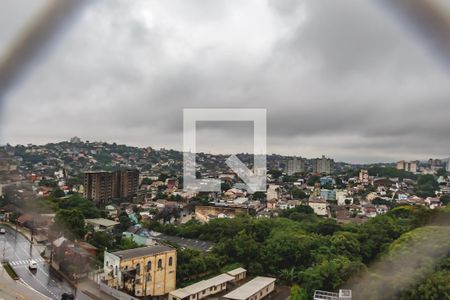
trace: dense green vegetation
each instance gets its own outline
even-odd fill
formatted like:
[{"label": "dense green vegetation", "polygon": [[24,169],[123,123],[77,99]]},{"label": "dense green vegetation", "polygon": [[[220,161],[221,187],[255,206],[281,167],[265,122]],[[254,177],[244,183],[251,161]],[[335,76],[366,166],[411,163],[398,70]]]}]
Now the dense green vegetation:
[{"label": "dense green vegetation", "polygon": [[370,271],[355,279],[353,290],[358,299],[405,299],[409,300],[420,299],[447,299],[450,294],[450,266],[449,262],[450,246],[450,226],[425,226],[408,232],[404,234],[390,245],[387,252],[381,259],[371,266]]},{"label": "dense green vegetation", "polygon": [[[303,207],[283,213],[283,217],[268,219],[257,219],[243,216],[232,219],[215,219],[206,224],[191,221],[181,226],[165,225],[153,223],[148,226],[152,229],[188,238],[196,238],[217,242],[211,253],[204,254],[193,250],[179,250],[179,278],[184,279],[194,278],[216,272],[225,265],[238,263],[247,268],[250,274],[273,276],[288,284],[297,283],[301,287],[297,294],[303,295],[305,292],[310,298],[315,289],[336,290],[351,284],[351,279],[368,273],[371,264],[396,247],[398,243],[408,239],[408,233],[416,228],[429,224],[432,220],[448,220],[450,215],[449,210],[432,211],[423,207],[396,207],[388,214],[379,216],[360,225],[341,225],[331,220],[319,218]],[[449,274],[439,270],[440,273],[431,275],[427,280],[435,277],[437,281]],[[408,299],[403,289],[399,289],[397,293],[403,297],[397,299]],[[434,281],[430,284],[439,284]]]},{"label": "dense green vegetation", "polygon": [[406,179],[404,178],[412,179],[416,179],[416,175],[410,172],[402,170],[399,170],[394,167],[374,166],[368,169],[368,171],[370,176],[386,177],[393,178],[397,178]]},{"label": "dense green vegetation", "polygon": [[38,199],[37,204],[39,213],[43,211],[56,213],[55,220],[52,229],[63,234],[69,238],[74,238],[78,239],[83,238],[87,232],[87,228],[85,228],[85,219],[92,218],[97,218],[101,215],[99,210],[94,206],[93,202],[86,199],[78,195],[74,194],[66,197],[58,198],[51,196]]},{"label": "dense green vegetation", "polygon": [[422,197],[434,197],[436,196],[435,191],[439,189],[439,185],[434,176],[430,174],[426,174],[428,175],[419,175],[418,177],[417,184],[415,188],[417,196]]}]

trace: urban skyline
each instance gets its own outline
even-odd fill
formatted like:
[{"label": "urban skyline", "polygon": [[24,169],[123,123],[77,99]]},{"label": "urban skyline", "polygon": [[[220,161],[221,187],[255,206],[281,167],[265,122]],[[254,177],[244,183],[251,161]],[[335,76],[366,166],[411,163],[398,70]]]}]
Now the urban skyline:
[{"label": "urban skyline", "polygon": [[[297,154],[312,157],[324,154],[341,161],[358,162],[373,162],[448,156],[450,141],[444,138],[449,124],[447,112],[450,87],[447,69],[428,49],[428,45],[386,11],[384,6],[373,3],[351,0],[343,8],[338,2],[308,1],[303,4],[287,1],[254,1],[201,4],[197,0],[170,5],[154,1],[133,1],[132,5],[116,1],[97,1],[83,7],[78,16],[66,26],[64,35],[58,36],[3,99],[0,129],[0,143],[43,143],[61,140],[77,133],[90,140],[99,139],[131,145],[182,149],[182,108],[266,108],[268,119],[268,153]],[[4,53],[7,44],[45,0],[29,1],[5,1],[0,17],[0,38],[6,42],[0,46],[0,54]],[[235,130],[213,127],[202,130],[209,139],[204,151],[221,152],[221,141],[234,141],[228,152],[247,152],[237,147],[245,146],[248,136],[240,127]],[[235,18],[237,12],[244,14],[247,18]],[[8,14],[8,7],[14,8],[15,14]],[[65,84],[55,84],[61,78]],[[120,21],[113,16],[122,15]]]}]

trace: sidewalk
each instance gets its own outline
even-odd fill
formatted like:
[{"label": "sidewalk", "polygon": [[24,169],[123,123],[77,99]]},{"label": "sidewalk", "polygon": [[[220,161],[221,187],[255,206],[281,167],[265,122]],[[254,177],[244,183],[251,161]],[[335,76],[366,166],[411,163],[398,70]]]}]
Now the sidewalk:
[{"label": "sidewalk", "polygon": [[13,280],[3,268],[3,267],[0,263],[0,298],[7,300],[15,300],[19,299],[24,300],[48,300],[51,298],[46,297],[22,283],[18,279],[18,281]]},{"label": "sidewalk", "polygon": [[98,285],[93,281],[89,279],[84,279],[79,282],[77,286],[79,290],[85,293],[91,298],[97,300],[115,300],[117,299],[101,291]]}]

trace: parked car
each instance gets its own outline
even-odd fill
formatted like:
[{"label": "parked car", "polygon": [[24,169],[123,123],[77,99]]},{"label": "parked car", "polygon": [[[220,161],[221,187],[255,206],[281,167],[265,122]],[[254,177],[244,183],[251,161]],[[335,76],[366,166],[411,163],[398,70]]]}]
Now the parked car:
[{"label": "parked car", "polygon": [[5,234],[6,232],[5,228],[1,227],[0,230],[0,234]]},{"label": "parked car", "polygon": [[30,270],[37,270],[37,262],[33,260],[30,260],[29,265],[30,266],[28,266]]},{"label": "parked car", "polygon": [[74,300],[75,298],[73,294],[64,293],[63,295],[62,293],[61,300]]}]

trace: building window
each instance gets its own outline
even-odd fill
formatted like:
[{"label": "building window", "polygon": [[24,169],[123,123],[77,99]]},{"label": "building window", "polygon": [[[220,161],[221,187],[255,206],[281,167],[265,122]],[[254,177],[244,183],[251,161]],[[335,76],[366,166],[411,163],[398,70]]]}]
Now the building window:
[{"label": "building window", "polygon": [[139,262],[136,266],[136,273],[139,274],[140,272],[140,266]]},{"label": "building window", "polygon": [[148,261],[147,264],[147,271],[148,273],[151,269],[152,265],[151,261]]},{"label": "building window", "polygon": [[173,258],[171,257],[169,257],[169,264],[168,262],[169,266],[172,266],[173,262]]},{"label": "building window", "polygon": [[117,277],[118,271],[118,266],[115,266],[115,274]]},{"label": "building window", "polygon": [[157,265],[158,269],[162,269],[162,259],[158,259],[158,261]]}]

